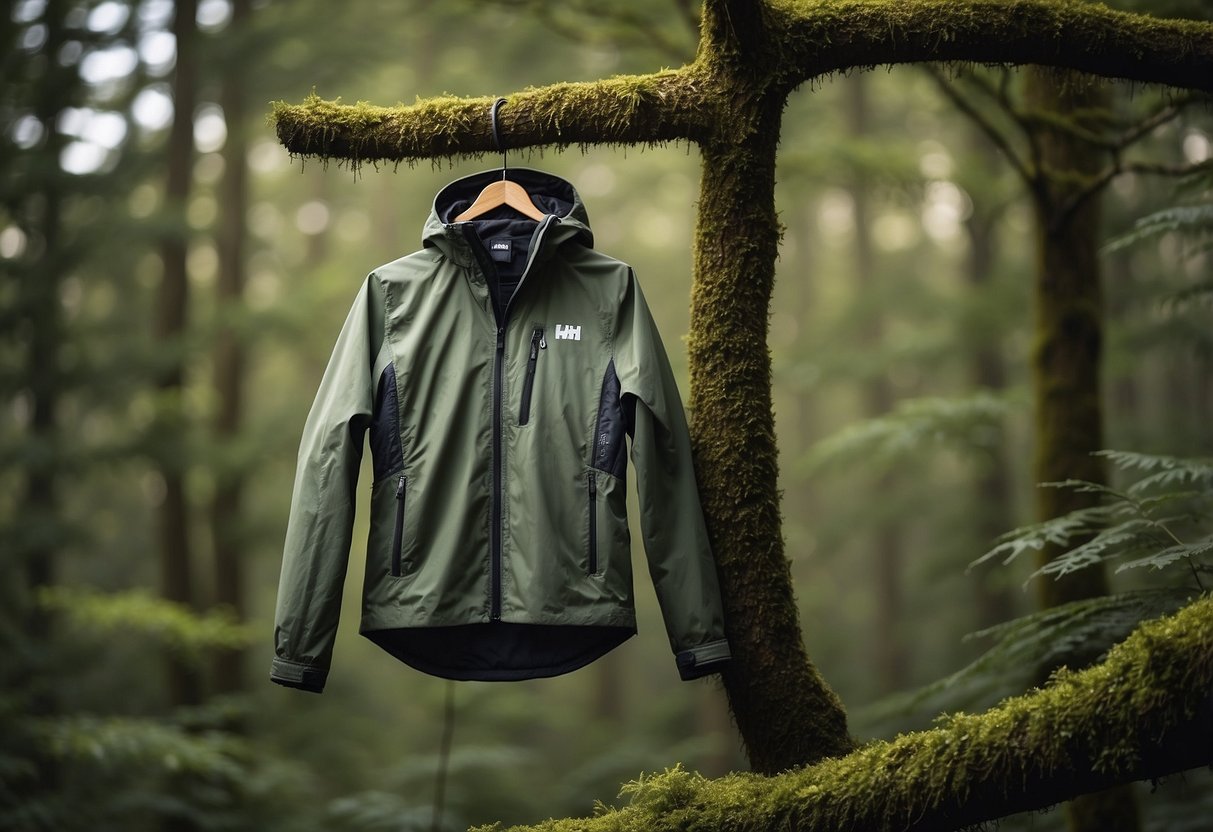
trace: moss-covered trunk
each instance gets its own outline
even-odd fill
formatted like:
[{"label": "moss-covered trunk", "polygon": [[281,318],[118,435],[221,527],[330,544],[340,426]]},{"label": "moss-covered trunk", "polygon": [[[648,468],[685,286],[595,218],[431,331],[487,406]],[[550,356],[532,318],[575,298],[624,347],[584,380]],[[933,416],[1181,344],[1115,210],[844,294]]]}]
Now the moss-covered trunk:
[{"label": "moss-covered trunk", "polygon": [[772,773],[850,749],[842,705],[809,661],[803,644],[781,532],[767,328],[780,230],[774,207],[775,159],[783,97],[749,96],[739,89],[728,112],[737,122],[722,126],[719,139],[703,145],[701,190],[696,231],[689,354],[691,375],[690,422],[702,499],[721,576],[728,633],[735,657],[723,676],[730,706],[755,771]]},{"label": "moss-covered trunk", "polygon": [[[1061,129],[1037,130],[1039,165],[1034,201],[1036,222],[1035,337],[1032,378],[1037,431],[1034,464],[1035,481],[1045,483],[1076,479],[1105,484],[1107,476],[1102,459],[1092,454],[1103,448],[1101,365],[1103,330],[1102,290],[1098,252],[1100,208],[1098,195],[1081,196],[1088,179],[1098,174],[1103,160],[1089,145]],[[1130,786],[1120,786],[1105,792],[1078,797],[1065,808],[1071,832],[1131,832],[1139,827],[1136,803]],[[1086,79],[1032,68],[1028,73],[1026,93],[1031,107],[1067,118],[1103,105],[1103,95]],[[1109,586],[1101,564],[1059,578],[1036,581],[1042,608],[1106,594]],[[1037,491],[1037,519],[1044,520],[1099,503],[1099,494],[1044,486]],[[1038,554],[1038,566],[1060,555],[1061,549],[1049,545]],[[1084,666],[1097,656],[1075,656],[1067,665]],[[1053,668],[1040,668],[1042,676]]]}]

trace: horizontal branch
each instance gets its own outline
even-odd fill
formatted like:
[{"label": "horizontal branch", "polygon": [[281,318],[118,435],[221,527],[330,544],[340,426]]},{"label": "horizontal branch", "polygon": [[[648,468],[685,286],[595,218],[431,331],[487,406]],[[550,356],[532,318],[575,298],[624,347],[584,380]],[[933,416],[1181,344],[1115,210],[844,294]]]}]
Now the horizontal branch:
[{"label": "horizontal branch", "polygon": [[[639,76],[621,76],[590,83],[559,83],[510,95],[499,112],[499,130],[507,148],[586,146],[592,144],[655,144],[684,139],[697,140],[713,123],[710,97],[701,94],[697,77],[688,68]],[[274,103],[271,115],[279,140],[294,155],[341,160],[355,167],[364,162],[394,162],[478,156],[497,151],[490,127],[491,98],[436,97],[390,107],[322,99],[314,93],[301,104]]]},{"label": "horizontal branch", "polygon": [[983,715],[949,715],[936,729],[903,735],[889,742],[875,742],[850,754],[773,777],[739,773],[713,781],[679,768],[626,787],[632,805],[588,819],[551,820],[530,828],[538,832],[715,829],[760,832],[775,829],[830,832],[841,829],[886,830],[949,830],[1018,812],[1043,808],[1073,797],[1129,781],[1155,778],[1213,763],[1213,597],[1205,596],[1172,616],[1143,624],[1100,665],[1080,672],[1059,671],[1045,688],[1003,702]]},{"label": "horizontal branch", "polygon": [[1032,64],[1072,69],[1104,77],[1213,91],[1213,23],[1159,18],[1113,10],[1100,4],[1074,0],[784,0],[772,3],[783,19],[780,37],[785,57],[791,64],[789,81],[793,84],[836,71],[880,65],[930,61],[1025,65]]}]

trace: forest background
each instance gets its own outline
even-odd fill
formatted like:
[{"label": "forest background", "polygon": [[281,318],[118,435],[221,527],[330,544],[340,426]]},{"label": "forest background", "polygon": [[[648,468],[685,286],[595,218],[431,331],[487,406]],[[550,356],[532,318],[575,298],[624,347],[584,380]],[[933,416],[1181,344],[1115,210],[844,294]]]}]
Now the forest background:
[{"label": "forest background", "polygon": [[[508,685],[448,684],[402,667],[356,634],[366,505],[360,505],[334,673],[321,698],[269,684],[270,620],[299,432],[330,349],[359,282],[372,267],[414,250],[434,192],[452,178],[498,162],[349,170],[291,161],[264,120],[270,100],[322,95],[385,102],[441,94],[480,95],[680,64],[693,57],[697,33],[683,3],[580,4],[383,2],[315,3],[201,1],[190,16],[187,49],[173,2],[18,2],[0,24],[6,48],[0,90],[2,209],[0,508],[5,655],[0,713],[0,810],[4,828],[431,829],[445,728],[454,728],[440,826],[587,814],[639,774],[679,764],[711,776],[747,767],[716,683],[679,683],[648,579],[638,579],[640,635],[598,663],[567,677]],[[866,738],[930,724],[943,694],[904,695],[962,668],[989,643],[965,635],[1034,610],[1027,564],[968,566],[1004,532],[1031,521],[1031,207],[1014,173],[928,70],[909,67],[833,78],[792,97],[783,128],[777,195],[784,234],[770,326],[785,535],[808,652],[850,710],[852,732]],[[1208,302],[1182,293],[1209,277],[1208,258],[1177,233],[1106,249],[1104,403],[1106,447],[1188,457],[1213,454],[1213,323]],[[685,334],[698,158],[694,147],[510,155],[512,160],[569,177],[586,200],[598,247],[636,267],[686,394]],[[1102,241],[1131,233],[1136,220],[1192,198],[1172,180],[1127,174],[1114,179],[1103,202]],[[1157,128],[1134,152],[1157,165],[1195,165],[1213,156],[1213,116],[1197,105]],[[1209,777],[1195,773],[1142,800],[1145,829],[1195,829],[1213,808]],[[1153,110],[1160,93],[1114,85],[1110,107],[1125,118]],[[989,667],[963,684],[971,706],[1017,688]],[[1116,590],[1166,585],[1172,576],[1136,570],[1111,576]],[[1200,5],[1141,1],[1124,7],[1201,16]],[[1028,816],[1007,824],[1052,829],[1060,818]],[[182,294],[164,290],[179,263]],[[175,118],[174,101],[190,100],[189,118]]]}]

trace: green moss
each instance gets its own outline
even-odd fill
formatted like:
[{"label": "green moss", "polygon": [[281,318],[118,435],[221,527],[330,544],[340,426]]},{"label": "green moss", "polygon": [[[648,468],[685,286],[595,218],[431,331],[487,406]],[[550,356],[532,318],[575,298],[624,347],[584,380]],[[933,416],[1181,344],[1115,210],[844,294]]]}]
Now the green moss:
[{"label": "green moss", "polygon": [[[985,802],[989,817],[1004,813],[1000,807],[1033,808],[1032,792],[1042,779],[1083,782],[1092,770],[1110,781],[1170,772],[1143,771],[1143,758],[1157,744],[1207,713],[1213,676],[1213,598],[1206,596],[1170,617],[1143,624],[1100,665],[1080,672],[1059,671],[1045,688],[1007,700],[984,714],[955,714],[942,717],[935,728],[867,745],[849,755],[773,777],[737,773],[713,781],[679,767],[627,784],[622,793],[632,801],[621,810],[601,810],[595,818],[550,820],[529,828],[540,832],[663,832],[667,830],[830,830],[901,830],[920,823],[927,828],[947,828],[940,816],[957,817],[957,808],[972,811],[974,803]],[[1048,804],[1068,795],[1055,793]],[[982,817],[967,816],[965,822],[978,822]]]},{"label": "green moss", "polygon": [[[638,76],[619,76],[590,83],[562,83],[524,90],[508,97],[499,114],[501,132],[508,148],[542,146],[558,148],[596,144],[652,144],[697,138],[715,122],[713,108],[704,104],[712,99],[702,91],[702,78],[690,68]],[[418,160],[476,157],[496,151],[491,132],[489,114],[494,99],[444,96],[418,100],[410,105],[378,106],[362,101],[347,105],[340,99],[326,100],[313,93],[300,103],[273,102],[269,119],[283,145],[294,155],[335,161],[356,168],[365,163],[412,163]]]}]

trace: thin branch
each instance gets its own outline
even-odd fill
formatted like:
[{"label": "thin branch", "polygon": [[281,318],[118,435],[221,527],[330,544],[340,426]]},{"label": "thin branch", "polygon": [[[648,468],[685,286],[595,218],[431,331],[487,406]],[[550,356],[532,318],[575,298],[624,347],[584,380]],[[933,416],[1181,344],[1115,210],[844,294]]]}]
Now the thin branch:
[{"label": "thin branch", "polygon": [[1204,96],[1188,95],[1162,106],[1150,114],[1132,123],[1119,135],[1110,137],[1080,126],[1077,112],[1064,114],[1052,111],[1022,111],[1019,116],[1025,124],[1064,134],[1090,146],[1112,153],[1117,153],[1141,140],[1160,127],[1179,117],[1187,106],[1198,101],[1207,100]]},{"label": "thin branch", "polygon": [[1028,187],[1033,187],[1035,180],[1033,175],[1018,155],[1003,132],[966,98],[960,93],[956,86],[948,81],[937,66],[926,63],[925,68],[941,92],[965,115],[977,126],[1004,155],[1015,171]]},{"label": "thin branch", "polygon": [[1049,231],[1053,232],[1064,226],[1072,215],[1087,201],[1099,193],[1112,181],[1120,175],[1129,173],[1170,177],[1181,177],[1207,170],[1213,170],[1213,162],[1208,161],[1189,165],[1171,165],[1143,162],[1122,163],[1118,154],[1113,164],[1098,175],[1090,180],[1080,189],[1074,192],[1066,202],[1053,216],[1049,224]]}]

